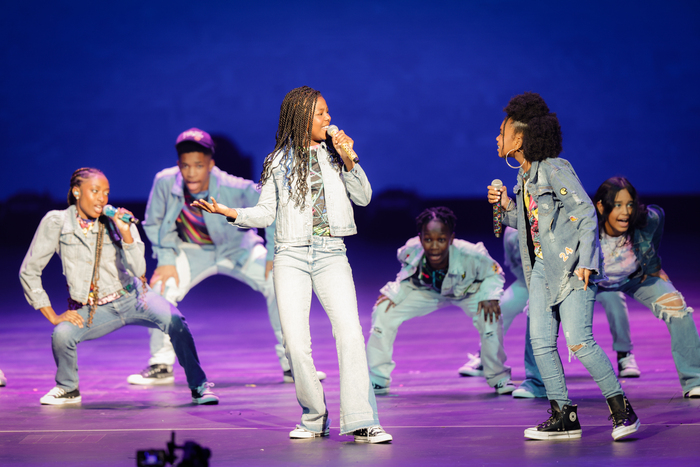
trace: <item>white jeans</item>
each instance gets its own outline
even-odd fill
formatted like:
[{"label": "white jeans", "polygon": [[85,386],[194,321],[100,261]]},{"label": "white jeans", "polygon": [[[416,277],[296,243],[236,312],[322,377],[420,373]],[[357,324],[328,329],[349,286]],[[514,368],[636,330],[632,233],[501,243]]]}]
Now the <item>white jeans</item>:
[{"label": "white jeans", "polygon": [[340,424],[341,435],[379,424],[374,393],[368,376],[363,334],[359,320],[356,293],[343,239],[313,236],[311,246],[288,246],[277,244],[274,260],[274,281],[287,354],[294,378],[297,399],[303,410],[300,426],[314,432],[322,432],[330,425],[323,387],[318,379],[311,353],[311,343],[309,319],[311,301],[313,289],[330,320],[336,344],[340,373]]},{"label": "white jeans", "polygon": [[[290,369],[284,350],[281,324],[272,279],[272,273],[266,280],[265,273],[267,251],[264,246],[258,244],[252,250],[245,263],[241,266],[226,258],[216,261],[216,255],[214,247],[202,246],[184,242],[180,247],[181,251],[176,260],[176,267],[179,279],[179,286],[173,278],[166,280],[164,298],[174,305],[183,300],[191,288],[212,275],[221,274],[234,278],[248,285],[254,290],[262,293],[267,303],[268,316],[277,340],[275,351],[284,372]],[[151,357],[148,365],[161,364],[173,365],[175,361],[175,353],[167,335],[156,329],[148,329],[151,335],[150,342]],[[159,292],[161,288],[161,281],[154,285],[153,289]]]}]

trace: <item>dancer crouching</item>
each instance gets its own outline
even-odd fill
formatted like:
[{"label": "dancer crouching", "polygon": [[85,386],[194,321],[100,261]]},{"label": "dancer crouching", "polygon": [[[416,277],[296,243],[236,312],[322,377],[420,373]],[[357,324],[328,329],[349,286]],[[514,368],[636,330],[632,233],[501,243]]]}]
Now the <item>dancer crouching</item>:
[{"label": "dancer crouching", "polygon": [[[183,365],[194,404],[217,404],[219,400],[209,389],[213,384],[208,382],[199,362],[193,338],[183,316],[161,296],[152,291],[138,277],[145,275],[144,245],[135,226],[121,219],[127,211],[120,209],[109,219],[103,212],[109,198],[109,182],[102,172],[93,168],[80,168],[72,174],[68,196],[68,209],[48,212],[42,219],[20,269],[20,279],[28,302],[37,309],[55,326],[52,338],[52,349],[57,366],[56,387],[40,399],[42,405],[79,404],[82,399],[78,386],[77,359],[77,345],[84,341],[96,339],[124,326],[131,324],[155,328],[169,334],[179,361]],[[41,280],[42,271],[56,251],[60,256],[70,295],[68,311],[56,315]]]},{"label": "dancer crouching", "polygon": [[613,427],[612,436],[616,440],[636,432],[640,424],[616,377],[609,359],[592,336],[592,318],[597,287],[594,283],[604,278],[595,210],[570,163],[557,157],[561,151],[561,129],[557,118],[538,94],[526,93],[513,98],[505,109],[506,115],[497,138],[500,158],[514,157],[519,164],[515,200],[509,199],[505,186],[499,191],[489,185],[488,201],[492,204],[501,203],[504,223],[517,229],[524,272],[529,288],[530,335],[534,354],[551,406],[551,416],[538,426],[525,430],[525,437],[535,439],[581,438],[581,430],[576,407],[569,398],[563,369],[557,347],[559,324],[563,327],[569,351],[579,359],[598,385],[609,405]]},{"label": "dancer crouching", "polygon": [[286,351],[294,379],[297,398],[303,410],[301,422],[290,434],[291,439],[300,439],[328,436],[330,424],[323,388],[318,379],[311,354],[309,319],[312,289],[330,318],[336,343],[340,368],[341,434],[353,434],[356,442],[379,443],[391,441],[392,437],[379,426],[375,397],[368,374],[363,335],[359,320],[355,288],[343,238],[356,233],[351,201],[363,207],[371,200],[371,186],[352,149],[353,141],[340,130],[332,136],[332,145],[327,142],[327,130],[331,120],[326,102],[319,92],[308,87],[300,87],[288,92],[282,103],[275,147],[265,160],[261,177],[261,195],[256,207],[240,209],[229,208],[216,202],[197,201],[192,205],[229,217],[234,226],[246,228],[264,228],[276,220],[273,275]]}]

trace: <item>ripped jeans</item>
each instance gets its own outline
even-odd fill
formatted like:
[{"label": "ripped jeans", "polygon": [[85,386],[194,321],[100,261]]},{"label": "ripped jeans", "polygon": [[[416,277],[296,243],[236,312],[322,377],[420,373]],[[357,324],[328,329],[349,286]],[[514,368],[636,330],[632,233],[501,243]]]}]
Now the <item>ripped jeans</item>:
[{"label": "ripped jeans", "polygon": [[553,307],[548,305],[546,290],[550,285],[546,283],[544,263],[540,258],[536,258],[531,277],[529,303],[530,335],[534,356],[546,390],[548,399],[556,401],[560,408],[572,403],[568,396],[563,368],[557,346],[557,342],[560,322],[564,332],[569,349],[585,367],[599,387],[603,395],[607,399],[624,393],[616,377],[610,360],[594,339],[592,333],[592,320],[597,286],[590,283],[586,291],[582,288],[572,290],[562,302]]},{"label": "ripped jeans", "polygon": [[643,283],[641,277],[635,278],[613,288],[600,288],[601,291],[620,291],[632,297],[650,309],[656,317],[665,321],[671,337],[672,354],[684,395],[688,393],[691,389],[700,386],[700,341],[697,328],[692,315],[693,309],[687,306],[684,299],[671,282],[667,282],[660,278],[649,275]]}]

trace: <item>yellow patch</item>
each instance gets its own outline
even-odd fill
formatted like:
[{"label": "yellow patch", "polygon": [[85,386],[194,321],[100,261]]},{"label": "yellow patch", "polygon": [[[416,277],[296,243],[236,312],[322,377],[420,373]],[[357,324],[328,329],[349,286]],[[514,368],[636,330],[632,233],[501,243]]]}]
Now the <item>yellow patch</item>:
[{"label": "yellow patch", "polygon": [[571,254],[573,253],[573,250],[567,247],[565,249],[566,254],[570,255]]},{"label": "yellow patch", "polygon": [[560,189],[560,194],[563,195],[567,195],[568,193],[567,189],[563,187],[563,188]]},{"label": "yellow patch", "polygon": [[571,222],[575,222],[579,219],[578,218],[574,216],[570,216],[569,219]]},{"label": "yellow patch", "polygon": [[559,255],[560,259],[561,257],[564,262],[566,262],[568,260],[569,256],[565,255],[564,251],[563,253],[562,251]]}]

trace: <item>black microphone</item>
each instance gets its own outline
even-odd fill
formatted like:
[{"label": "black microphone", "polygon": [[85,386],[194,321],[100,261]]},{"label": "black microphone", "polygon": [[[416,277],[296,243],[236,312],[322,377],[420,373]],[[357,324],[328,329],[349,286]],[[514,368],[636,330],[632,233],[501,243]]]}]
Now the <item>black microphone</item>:
[{"label": "black microphone", "polygon": [[[114,217],[117,213],[118,209],[111,205],[108,204],[103,207],[103,213],[108,217]],[[140,221],[129,213],[124,212],[119,219],[127,223],[133,223],[138,224]]]},{"label": "black microphone", "polygon": [[497,238],[500,238],[502,234],[502,214],[500,198],[501,189],[504,185],[500,179],[494,179],[490,185],[499,192],[499,201],[493,205],[493,227],[494,233]]}]

